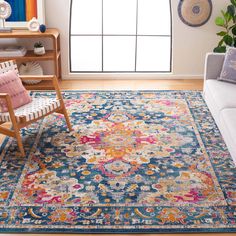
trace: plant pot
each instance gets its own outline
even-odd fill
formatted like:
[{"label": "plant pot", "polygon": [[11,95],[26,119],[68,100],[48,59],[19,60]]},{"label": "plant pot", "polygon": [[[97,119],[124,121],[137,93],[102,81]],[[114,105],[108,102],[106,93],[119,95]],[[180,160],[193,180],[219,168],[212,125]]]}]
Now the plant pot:
[{"label": "plant pot", "polygon": [[36,55],[40,55],[38,56],[43,55],[45,54],[45,48],[43,47],[36,47],[38,48],[34,47],[34,54]]}]

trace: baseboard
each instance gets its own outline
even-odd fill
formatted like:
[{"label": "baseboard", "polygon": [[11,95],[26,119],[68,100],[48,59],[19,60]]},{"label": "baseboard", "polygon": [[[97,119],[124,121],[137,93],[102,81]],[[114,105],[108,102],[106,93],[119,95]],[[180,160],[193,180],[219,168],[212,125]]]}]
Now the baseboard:
[{"label": "baseboard", "polygon": [[181,75],[161,74],[72,74],[70,75],[65,75],[63,76],[63,80],[90,80],[88,79],[99,80],[103,79],[106,80],[141,80],[145,79],[152,80],[159,80],[163,79],[172,80],[194,80],[199,79],[203,80],[203,75]]}]

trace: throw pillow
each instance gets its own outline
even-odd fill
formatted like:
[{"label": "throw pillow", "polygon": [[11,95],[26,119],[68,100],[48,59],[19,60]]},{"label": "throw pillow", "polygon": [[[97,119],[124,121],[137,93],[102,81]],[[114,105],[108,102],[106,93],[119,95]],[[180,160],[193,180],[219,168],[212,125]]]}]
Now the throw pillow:
[{"label": "throw pillow", "polygon": [[[5,73],[0,75],[0,93],[7,93],[10,95],[12,102],[13,107],[14,109],[24,105],[31,102],[32,100],[27,91],[24,87],[20,79],[15,71],[9,71]],[[0,99],[0,112],[7,112],[8,110],[7,105],[5,99]]]},{"label": "throw pillow", "polygon": [[236,83],[236,48],[229,47],[227,50],[225,57],[225,58],[221,74],[218,80],[223,81],[234,83]]}]

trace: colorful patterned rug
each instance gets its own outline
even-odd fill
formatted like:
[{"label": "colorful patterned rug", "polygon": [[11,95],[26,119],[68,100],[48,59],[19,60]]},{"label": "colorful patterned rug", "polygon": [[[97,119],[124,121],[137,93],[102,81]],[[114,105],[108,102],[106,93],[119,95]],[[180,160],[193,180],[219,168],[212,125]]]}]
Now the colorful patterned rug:
[{"label": "colorful patterned rug", "polygon": [[[144,233],[187,232],[236,232],[236,169],[214,121],[207,108],[200,92],[190,91],[126,91],[117,91],[89,92],[69,91],[64,93],[74,130],[71,134],[67,131],[63,117],[59,115],[52,115],[22,131],[27,158],[20,158],[15,140],[9,139],[1,154],[0,165],[0,232],[10,232],[99,233]],[[54,93],[35,92],[32,96],[54,96]]]}]

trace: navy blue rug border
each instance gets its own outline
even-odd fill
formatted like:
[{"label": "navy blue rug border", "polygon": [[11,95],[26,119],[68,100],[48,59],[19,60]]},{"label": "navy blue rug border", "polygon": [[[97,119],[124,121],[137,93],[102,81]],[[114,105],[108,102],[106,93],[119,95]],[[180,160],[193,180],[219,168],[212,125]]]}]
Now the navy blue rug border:
[{"label": "navy blue rug border", "polygon": [[201,233],[236,233],[236,229],[234,228],[221,228],[213,229],[215,228],[201,229],[196,229],[192,228],[186,229],[167,229],[169,228],[163,229],[134,229],[130,230],[116,229],[102,229],[104,230],[98,229],[87,230],[79,229],[72,229],[74,230],[68,229],[28,229],[30,228],[13,229],[9,230],[9,228],[4,229],[3,227],[1,230],[0,228],[0,233],[5,233],[9,234],[16,233],[23,234],[27,233],[28,234],[32,233],[41,234],[45,234],[49,233],[56,234],[62,234],[66,233],[73,234],[173,234],[186,233],[184,234],[190,233],[188,234],[194,233],[192,234]]}]

